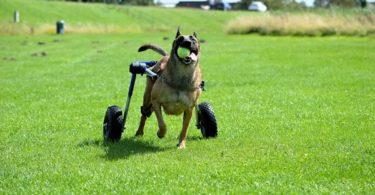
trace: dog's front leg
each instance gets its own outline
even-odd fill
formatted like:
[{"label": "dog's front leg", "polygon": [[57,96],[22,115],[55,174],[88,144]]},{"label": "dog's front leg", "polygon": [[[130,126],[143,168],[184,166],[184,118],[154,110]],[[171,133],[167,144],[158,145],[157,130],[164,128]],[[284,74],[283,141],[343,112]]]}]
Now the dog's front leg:
[{"label": "dog's front leg", "polygon": [[138,137],[143,136],[144,132],[144,128],[147,118],[151,115],[153,110],[152,111],[151,98],[151,94],[154,83],[150,77],[147,77],[147,81],[145,90],[143,98],[143,104],[141,108],[141,114],[142,114],[139,125],[138,129],[135,135],[136,136]]},{"label": "dog's front leg", "polygon": [[159,103],[153,102],[152,105],[153,105],[153,109],[157,118],[159,129],[157,133],[157,135],[159,138],[163,138],[165,136],[166,132],[166,126],[164,121],[163,118],[161,109],[161,105]]},{"label": "dog's front leg", "polygon": [[178,148],[181,149],[185,148],[187,132],[190,121],[192,117],[193,108],[191,108],[187,110],[184,112],[183,120],[183,123],[181,132],[179,141]]}]

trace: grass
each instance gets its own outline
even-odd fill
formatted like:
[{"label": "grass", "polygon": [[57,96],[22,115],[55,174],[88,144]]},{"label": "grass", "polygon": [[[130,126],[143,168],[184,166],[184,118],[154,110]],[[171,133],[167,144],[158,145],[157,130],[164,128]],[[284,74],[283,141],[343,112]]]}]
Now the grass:
[{"label": "grass", "polygon": [[[202,52],[201,63],[207,91],[202,94],[201,101],[210,101],[214,107],[219,125],[219,138],[204,140],[192,123],[189,128],[187,147],[184,151],[176,149],[182,121],[181,117],[167,117],[168,136],[161,140],[156,137],[157,126],[154,114],[146,125],[144,138],[133,139],[138,123],[145,78],[139,77],[136,83],[125,134],[119,143],[107,145],[103,143],[101,134],[103,116],[107,106],[114,104],[123,106],[130,77],[127,66],[134,60],[154,60],[161,57],[151,52],[137,53],[137,48],[143,43],[154,42],[170,50],[174,29],[167,32],[113,34],[21,35],[0,35],[0,194],[57,193],[231,193],[356,193],[371,194],[375,187],[375,116],[375,71],[374,60],[375,40],[371,37],[280,37],[229,35],[220,32],[220,24],[215,28],[216,21],[206,21],[209,28],[199,33],[199,37],[207,41],[201,45]],[[190,21],[186,20],[182,33],[193,31]],[[30,23],[38,24],[39,14],[34,14]],[[108,8],[101,5],[86,5],[99,10]],[[141,26],[147,26],[152,23],[144,22]],[[205,27],[197,25],[198,30]]]},{"label": "grass", "polygon": [[[222,33],[224,23],[238,16],[245,14],[247,12],[236,12],[204,11],[193,9],[171,9],[155,7],[119,6],[113,5],[95,4],[56,2],[51,2],[39,0],[26,1],[22,0],[0,0],[1,9],[0,10],[0,26],[1,24],[0,34],[51,34],[55,32],[55,22],[62,19],[66,22],[66,33],[79,33],[84,34],[91,33],[95,34],[112,33],[120,34],[126,32],[136,33],[143,32],[169,32],[176,29],[179,25],[184,24],[183,28],[189,32],[198,31],[202,33],[215,32]],[[13,11],[17,9],[20,13],[20,24],[13,24]]]},{"label": "grass", "polygon": [[230,21],[226,27],[226,32],[230,34],[249,34],[254,33],[264,35],[282,35],[305,36],[321,36],[334,35],[357,36],[364,36],[373,35],[375,32],[375,14],[372,12],[362,12],[349,14],[345,12],[336,12],[316,13],[278,13],[250,15],[242,16],[236,19]]},{"label": "grass", "polygon": [[[20,35],[29,34],[33,35],[46,34],[55,34],[55,22],[59,20],[64,20],[66,24],[65,31],[69,34],[104,34],[109,33],[113,34],[134,33],[157,32],[169,32],[176,29],[177,26],[184,24],[183,28],[188,32],[197,31],[201,33],[219,33],[226,32],[230,34],[246,34],[253,33],[265,35],[321,36],[332,35],[366,36],[375,34],[375,18],[373,10],[342,10],[338,9],[326,10],[319,10],[307,12],[272,12],[265,14],[254,13],[243,11],[233,11],[229,12],[215,11],[205,11],[194,9],[171,9],[155,7],[120,6],[112,5],[57,2],[53,2],[42,0],[22,1],[24,0],[0,0],[1,9],[0,10],[0,35]],[[18,10],[20,13],[21,22],[17,24],[12,23],[14,10]]]},{"label": "grass", "polygon": [[207,41],[202,47],[202,66],[207,87],[201,101],[210,101],[214,106],[219,123],[220,133],[218,139],[202,140],[200,133],[192,124],[189,129],[187,148],[182,151],[175,149],[182,117],[167,117],[169,131],[165,139],[159,140],[156,136],[157,125],[153,115],[146,127],[144,137],[138,140],[133,138],[138,122],[144,78],[137,80],[126,131],[121,143],[104,146],[101,135],[101,125],[106,107],[112,104],[123,105],[129,79],[127,64],[138,59],[159,59],[152,53],[136,53],[137,47],[144,42],[155,42],[169,49],[170,41],[162,41],[164,34],[151,34],[120,35],[14,36],[1,36],[0,109],[0,147],[1,155],[0,176],[0,191],[20,193],[66,193],[71,192],[102,193],[107,192],[150,193],[247,193],[251,192],[288,193],[371,193],[374,189],[374,127],[375,71],[373,67],[375,43],[373,39],[363,38],[290,38],[215,35],[204,37]]}]

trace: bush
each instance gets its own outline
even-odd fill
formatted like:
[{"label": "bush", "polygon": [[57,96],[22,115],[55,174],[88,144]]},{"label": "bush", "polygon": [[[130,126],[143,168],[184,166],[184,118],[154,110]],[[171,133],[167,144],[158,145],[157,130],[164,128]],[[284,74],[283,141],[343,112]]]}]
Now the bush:
[{"label": "bush", "polygon": [[364,36],[374,34],[375,28],[375,14],[366,14],[366,13],[350,15],[344,15],[340,13],[321,14],[311,13],[279,13],[277,14],[267,13],[262,14],[243,16],[229,22],[225,31],[230,34],[244,34],[257,33],[263,35],[282,35],[305,36],[320,36],[337,35]]}]

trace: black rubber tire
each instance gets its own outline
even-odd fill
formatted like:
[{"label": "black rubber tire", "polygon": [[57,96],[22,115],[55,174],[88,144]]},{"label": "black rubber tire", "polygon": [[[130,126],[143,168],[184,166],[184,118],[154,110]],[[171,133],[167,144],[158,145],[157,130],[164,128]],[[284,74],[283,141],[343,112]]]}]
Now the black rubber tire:
[{"label": "black rubber tire", "polygon": [[203,137],[206,138],[215,137],[218,135],[217,124],[217,123],[214,112],[211,105],[209,103],[205,102],[202,103],[198,105],[197,118],[198,122],[197,126],[201,131]]},{"label": "black rubber tire", "polygon": [[115,142],[120,141],[123,130],[122,112],[120,107],[114,105],[109,107],[108,107],[106,112],[105,115],[103,123],[103,137],[105,141],[110,141]]}]

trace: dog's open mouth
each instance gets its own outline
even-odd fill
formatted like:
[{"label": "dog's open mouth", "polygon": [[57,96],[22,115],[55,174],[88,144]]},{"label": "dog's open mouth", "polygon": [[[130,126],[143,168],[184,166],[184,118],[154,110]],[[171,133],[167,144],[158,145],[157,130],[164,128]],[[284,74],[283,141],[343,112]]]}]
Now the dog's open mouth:
[{"label": "dog's open mouth", "polygon": [[185,49],[187,53],[182,54],[182,55],[178,53],[177,54],[178,58],[185,64],[188,65],[194,62],[196,62],[198,57],[197,58],[198,52],[196,49],[186,48],[183,47],[184,51]]}]

